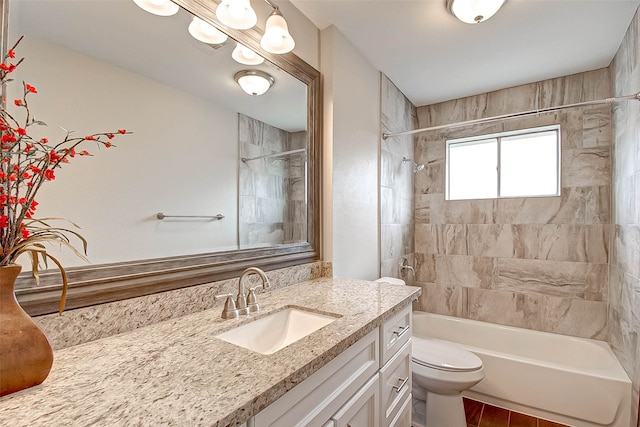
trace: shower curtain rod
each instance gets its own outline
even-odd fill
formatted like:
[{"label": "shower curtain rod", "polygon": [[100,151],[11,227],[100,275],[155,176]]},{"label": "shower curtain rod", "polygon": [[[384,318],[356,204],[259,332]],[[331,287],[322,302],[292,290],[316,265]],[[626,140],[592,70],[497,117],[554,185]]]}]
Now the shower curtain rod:
[{"label": "shower curtain rod", "polygon": [[506,119],[522,117],[569,108],[610,103],[626,100],[635,100],[640,101],[640,91],[637,94],[631,95],[577,103],[526,111],[522,112],[477,119],[449,124],[430,127],[407,131],[388,133],[382,133],[383,140],[392,137],[408,135],[447,128],[464,126],[472,124],[484,123]]}]

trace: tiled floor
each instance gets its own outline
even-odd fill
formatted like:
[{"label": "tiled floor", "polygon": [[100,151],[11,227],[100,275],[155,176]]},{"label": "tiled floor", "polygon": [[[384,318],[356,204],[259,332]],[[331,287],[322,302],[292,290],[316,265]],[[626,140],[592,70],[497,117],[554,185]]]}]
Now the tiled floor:
[{"label": "tiled floor", "polygon": [[468,427],[569,427],[565,425],[540,419],[527,415],[496,407],[469,399],[464,398],[464,402],[467,424]]}]

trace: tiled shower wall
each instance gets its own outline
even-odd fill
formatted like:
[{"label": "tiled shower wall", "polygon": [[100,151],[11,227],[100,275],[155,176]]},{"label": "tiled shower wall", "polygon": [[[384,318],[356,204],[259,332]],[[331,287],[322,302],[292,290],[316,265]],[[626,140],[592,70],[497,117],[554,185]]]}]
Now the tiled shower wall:
[{"label": "tiled shower wall", "polygon": [[[413,229],[413,169],[410,165],[402,162],[403,157],[413,158],[414,146],[414,136],[400,136],[381,141],[380,212],[380,243],[381,277],[401,277],[399,266],[402,258],[406,257],[410,265],[414,264],[413,255],[414,248]],[[382,132],[386,133],[416,129],[417,120],[415,108],[387,77],[382,74],[381,81],[381,116]],[[413,284],[414,276],[410,274],[404,277],[409,284]]]},{"label": "tiled shower wall", "polygon": [[[252,160],[240,164],[239,241],[242,248],[266,244],[279,244],[306,241],[306,157],[305,152],[286,156]],[[298,149],[306,147],[306,132],[288,132],[239,113],[239,125],[240,157],[251,158]]]},{"label": "tiled shower wall", "polygon": [[[614,135],[613,201],[614,221],[613,232],[614,236],[610,272],[610,308],[609,312],[610,334],[610,343],[615,353],[633,382],[634,421],[637,419],[640,383],[640,193],[640,102],[630,101],[616,104],[613,111]],[[623,96],[640,92],[640,11],[632,22],[612,64],[611,70],[615,96]]]},{"label": "tiled shower wall", "polygon": [[[419,303],[420,309],[443,314],[583,337],[603,339],[607,338],[607,305],[610,222],[611,164],[611,106],[560,110],[552,114],[420,134],[415,149],[417,161],[428,166],[415,176],[415,261],[417,265],[417,281],[424,290]],[[562,152],[562,191],[559,197],[456,201],[444,201],[445,169],[445,139],[456,138],[546,125],[561,124]],[[517,112],[610,97],[612,90],[608,68],[417,108],[419,127],[428,127]]]}]

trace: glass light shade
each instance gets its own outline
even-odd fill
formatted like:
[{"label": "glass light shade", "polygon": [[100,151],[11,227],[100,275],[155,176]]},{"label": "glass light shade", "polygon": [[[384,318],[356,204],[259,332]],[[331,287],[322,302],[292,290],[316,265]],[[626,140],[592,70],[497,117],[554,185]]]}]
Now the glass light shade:
[{"label": "glass light shade", "polygon": [[170,16],[174,15],[178,12],[179,6],[170,0],[133,0],[137,6],[150,13],[161,16]]},{"label": "glass light shade", "polygon": [[473,24],[483,22],[492,17],[502,7],[506,0],[447,0],[447,7],[453,15],[463,22]]},{"label": "glass light shade", "polygon": [[244,70],[235,74],[234,78],[246,93],[253,96],[258,96],[264,94],[274,84],[275,80],[271,75],[259,70]]},{"label": "glass light shade", "polygon": [[194,16],[188,28],[189,33],[196,39],[207,44],[222,44],[227,40],[228,36],[213,26],[199,18]]},{"label": "glass light shade", "polygon": [[264,62],[264,58],[254,52],[254,51],[239,43],[238,43],[236,47],[232,53],[232,58],[237,62],[246,65],[258,65]]},{"label": "glass light shade", "polygon": [[252,28],[257,22],[257,16],[250,3],[250,0],[224,0],[216,7],[216,16],[223,24],[231,28],[242,30]]},{"label": "glass light shade", "polygon": [[295,43],[288,30],[288,26],[279,9],[275,9],[271,14],[267,20],[265,28],[265,32],[261,40],[261,47],[270,53],[279,54],[290,52],[295,47]]}]

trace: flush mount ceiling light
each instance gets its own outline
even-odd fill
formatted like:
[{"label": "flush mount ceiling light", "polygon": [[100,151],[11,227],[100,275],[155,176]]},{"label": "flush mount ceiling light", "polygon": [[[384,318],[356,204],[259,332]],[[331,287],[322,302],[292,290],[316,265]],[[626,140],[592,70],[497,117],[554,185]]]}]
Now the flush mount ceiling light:
[{"label": "flush mount ceiling light", "polygon": [[265,72],[258,70],[244,70],[237,72],[234,76],[234,78],[243,90],[248,94],[254,96],[258,96],[264,94],[273,85],[275,81],[273,77]]},{"label": "flush mount ceiling light", "polygon": [[447,0],[447,9],[456,17],[463,22],[471,24],[483,22],[492,17],[502,7],[506,0]]},{"label": "flush mount ceiling light", "polygon": [[231,28],[236,29],[243,30],[251,28],[257,23],[257,16],[250,3],[250,0],[222,0],[216,9],[216,16],[223,24]]},{"label": "flush mount ceiling light", "polygon": [[199,18],[194,16],[188,28],[189,33],[196,39],[207,44],[222,44],[227,40],[228,36],[213,26]]},{"label": "flush mount ceiling light", "polygon": [[239,43],[238,43],[236,47],[232,53],[232,58],[237,62],[246,65],[258,65],[264,62],[264,58],[254,52],[254,51]]},{"label": "flush mount ceiling light", "polygon": [[133,0],[137,6],[150,13],[161,16],[170,16],[174,15],[178,12],[179,6],[170,0]]},{"label": "flush mount ceiling light", "polygon": [[268,52],[276,54],[281,54],[290,52],[295,47],[295,43],[288,30],[288,26],[282,14],[277,6],[274,6],[274,9],[267,20],[265,28],[265,32],[261,40],[261,47]]}]

